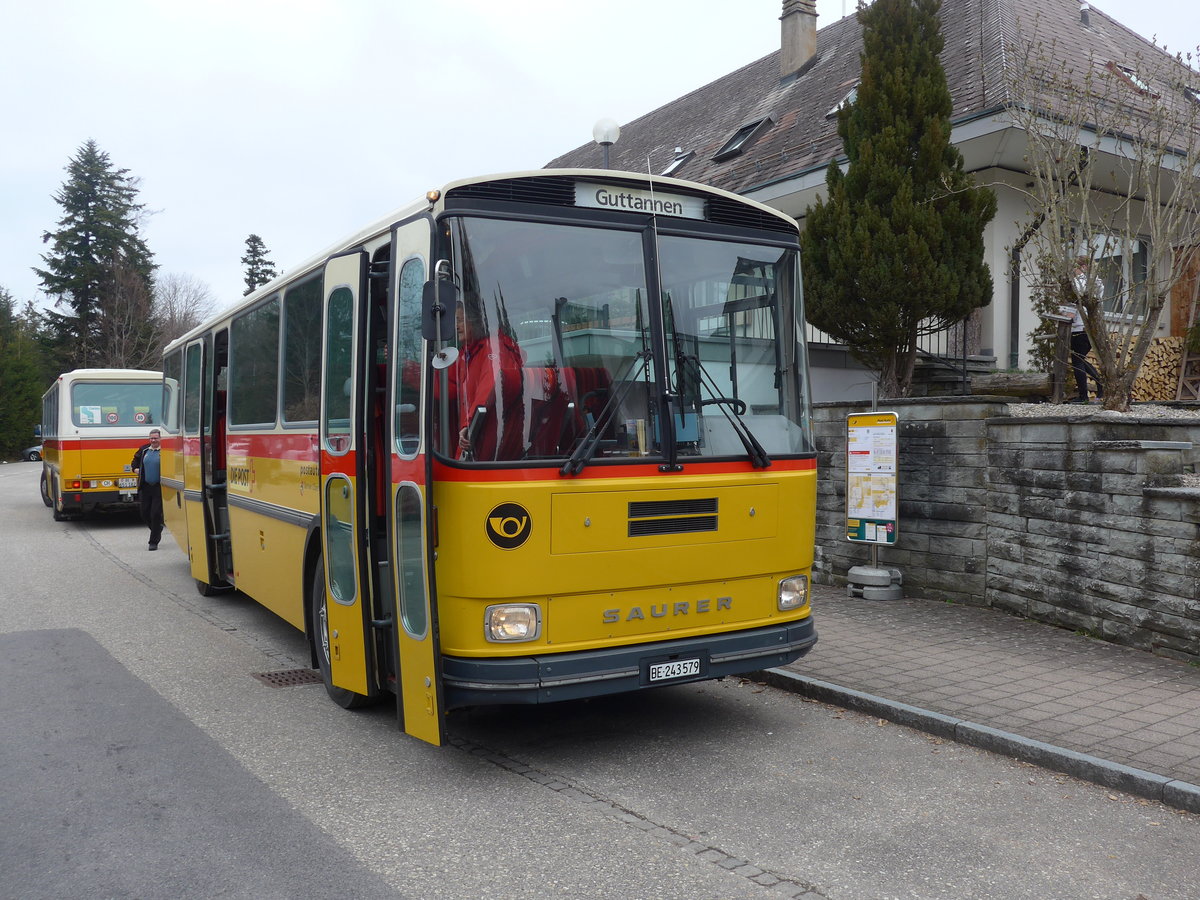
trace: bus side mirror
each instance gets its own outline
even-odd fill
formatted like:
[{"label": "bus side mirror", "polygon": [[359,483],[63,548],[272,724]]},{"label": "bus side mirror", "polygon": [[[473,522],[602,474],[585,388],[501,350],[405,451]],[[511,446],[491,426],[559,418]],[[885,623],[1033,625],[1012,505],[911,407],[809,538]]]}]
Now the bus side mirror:
[{"label": "bus side mirror", "polygon": [[458,288],[450,277],[439,277],[425,283],[423,290],[422,327],[422,336],[427,341],[451,341],[456,337],[455,320],[455,311],[458,300]]},{"label": "bus side mirror", "polygon": [[42,428],[40,424],[35,424],[33,431],[34,437],[41,438],[42,436]]}]

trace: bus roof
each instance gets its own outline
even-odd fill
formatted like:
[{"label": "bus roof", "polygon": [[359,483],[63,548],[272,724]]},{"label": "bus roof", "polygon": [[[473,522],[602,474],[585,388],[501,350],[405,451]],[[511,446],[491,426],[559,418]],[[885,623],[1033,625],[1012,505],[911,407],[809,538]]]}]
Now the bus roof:
[{"label": "bus roof", "polygon": [[150,370],[115,368],[80,368],[61,373],[56,380],[70,379],[71,380],[159,380],[163,377],[161,371]]}]

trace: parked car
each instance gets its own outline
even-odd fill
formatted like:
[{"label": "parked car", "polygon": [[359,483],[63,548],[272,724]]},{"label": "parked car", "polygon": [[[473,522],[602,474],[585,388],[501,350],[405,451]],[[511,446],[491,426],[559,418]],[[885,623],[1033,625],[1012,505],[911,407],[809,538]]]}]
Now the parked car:
[{"label": "parked car", "polygon": [[40,461],[42,458],[42,445],[40,444],[23,450],[21,454],[22,459],[28,461]]}]

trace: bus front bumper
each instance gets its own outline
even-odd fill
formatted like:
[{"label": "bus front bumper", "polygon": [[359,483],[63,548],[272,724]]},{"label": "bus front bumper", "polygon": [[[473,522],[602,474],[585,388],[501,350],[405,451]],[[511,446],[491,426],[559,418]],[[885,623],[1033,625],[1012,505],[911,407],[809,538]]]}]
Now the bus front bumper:
[{"label": "bus front bumper", "polygon": [[442,656],[442,668],[445,706],[449,709],[469,706],[511,704],[540,704],[718,678],[789,664],[807,653],[818,640],[812,616],[796,622],[738,632],[596,650],[512,658],[488,659]]}]

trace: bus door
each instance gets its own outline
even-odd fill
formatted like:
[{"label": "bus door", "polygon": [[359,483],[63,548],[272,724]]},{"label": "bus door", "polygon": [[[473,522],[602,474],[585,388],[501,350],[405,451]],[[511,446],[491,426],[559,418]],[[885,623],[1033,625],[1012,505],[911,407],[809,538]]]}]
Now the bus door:
[{"label": "bus door", "polygon": [[360,301],[365,297],[367,254],[356,252],[330,259],[324,271],[324,341],[322,361],[322,409],[320,425],[321,524],[330,672],[333,686],[365,697],[377,693],[371,623],[370,571],[367,565],[366,510],[358,422],[362,422],[364,384],[363,347]]},{"label": "bus door", "polygon": [[229,333],[223,329],[211,335],[211,343],[206,341],[207,364],[205,370],[201,459],[204,490],[204,501],[214,584],[232,584],[232,557],[227,495],[226,466],[226,400],[225,379],[228,362]]},{"label": "bus door", "polygon": [[[423,401],[430,393],[425,387],[432,374],[424,355],[423,326],[423,288],[429,276],[425,261],[431,238],[429,221],[421,218],[398,227],[393,238],[392,290],[394,335],[391,353],[393,372],[389,405],[391,412],[391,513],[389,524],[396,601],[394,617],[398,667],[396,696],[399,716],[406,734],[439,746],[445,739],[437,610],[431,563],[433,551],[429,522],[432,516],[427,437],[423,435],[428,418]],[[448,334],[453,335],[454,303],[450,298],[447,313]]]},{"label": "bus door", "polygon": [[182,503],[186,525],[187,545],[191,574],[202,594],[209,594],[214,582],[208,518],[205,501],[205,475],[203,470],[202,443],[204,395],[204,375],[210,363],[211,346],[206,338],[187,344],[184,354],[183,406],[181,452],[183,460],[182,471]]}]

